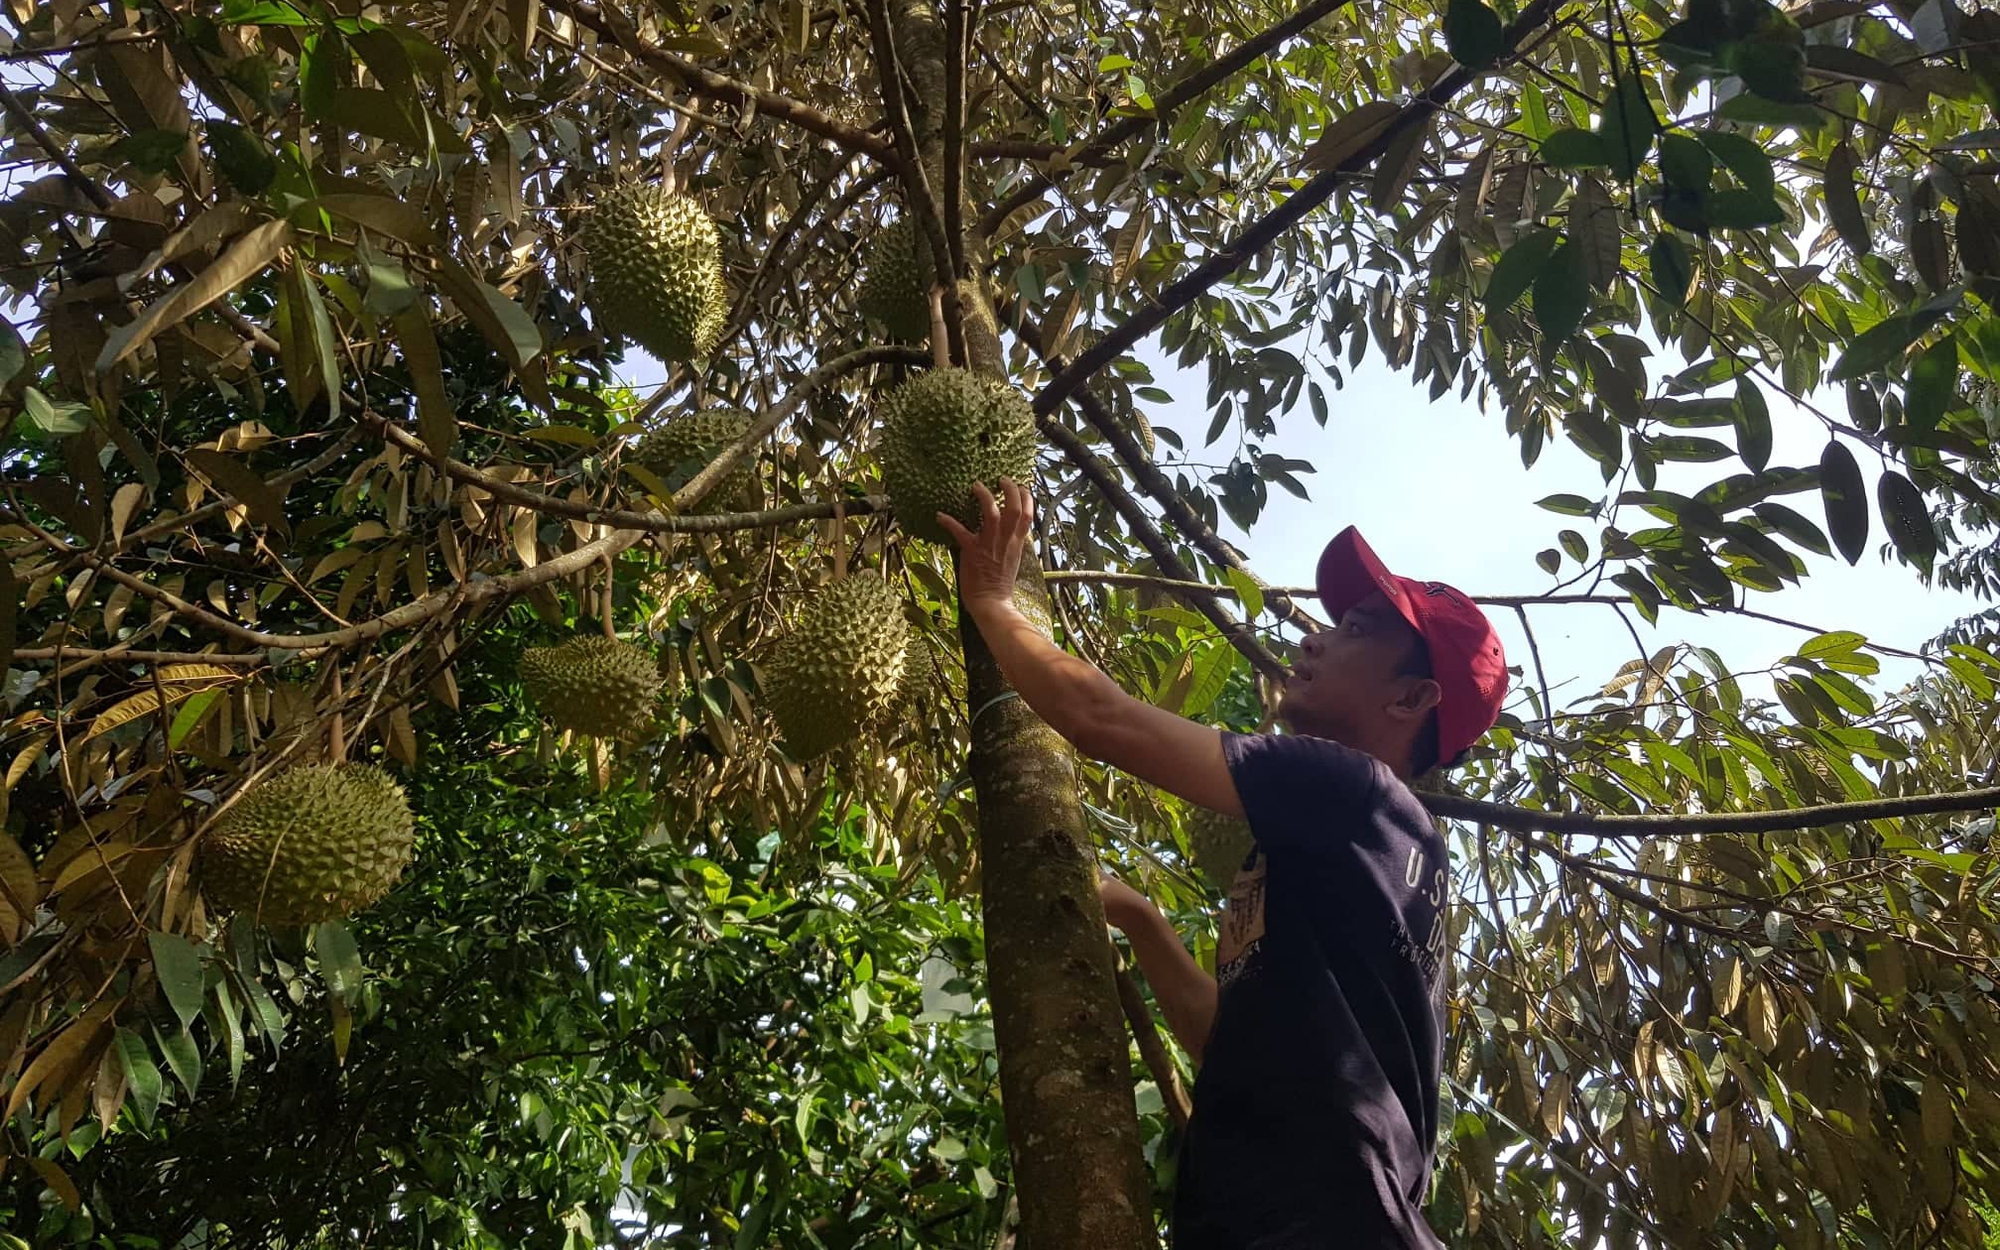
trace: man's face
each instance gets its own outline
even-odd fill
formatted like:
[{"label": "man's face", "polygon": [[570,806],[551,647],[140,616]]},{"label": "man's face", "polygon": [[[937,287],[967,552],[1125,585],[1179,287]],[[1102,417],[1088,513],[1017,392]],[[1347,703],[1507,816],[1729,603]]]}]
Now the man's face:
[{"label": "man's face", "polygon": [[[1419,638],[1414,630],[1380,591],[1346,611],[1331,628],[1306,637],[1284,685],[1278,715],[1295,730],[1365,748],[1381,743],[1392,729],[1422,715],[1435,700],[1435,685],[1425,679],[1400,673]],[[1428,703],[1421,685],[1430,685]],[[1413,698],[1425,706],[1411,710]]]}]

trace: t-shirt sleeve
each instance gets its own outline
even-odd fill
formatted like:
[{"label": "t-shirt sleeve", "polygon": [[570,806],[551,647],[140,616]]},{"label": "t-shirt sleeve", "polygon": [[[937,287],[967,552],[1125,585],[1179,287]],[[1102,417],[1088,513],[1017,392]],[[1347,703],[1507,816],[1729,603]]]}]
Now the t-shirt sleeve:
[{"label": "t-shirt sleeve", "polygon": [[1297,735],[1223,733],[1224,755],[1256,843],[1266,851],[1325,851],[1330,830],[1346,826],[1377,803],[1382,784],[1380,762],[1365,753],[1330,740]]}]

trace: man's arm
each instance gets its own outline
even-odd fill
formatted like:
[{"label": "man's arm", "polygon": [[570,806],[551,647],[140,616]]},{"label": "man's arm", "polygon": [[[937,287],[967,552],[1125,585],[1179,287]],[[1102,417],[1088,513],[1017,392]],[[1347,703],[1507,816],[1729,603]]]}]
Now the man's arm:
[{"label": "man's arm", "polygon": [[1197,1067],[1214,1023],[1219,998],[1216,980],[1199,967],[1163,914],[1148,900],[1130,886],[1107,874],[1099,880],[1108,923],[1125,934],[1173,1034]]},{"label": "man's arm", "polygon": [[976,534],[942,512],[937,519],[958,544],[961,608],[972,616],[1006,678],[1033,711],[1085,755],[1108,763],[1189,801],[1239,819],[1245,814],[1224,757],[1220,732],[1131,697],[1093,665],[1058,648],[1013,604],[1013,587],[1032,518],[1033,503],[1025,487],[1003,479],[1004,512],[984,485],[974,485],[983,521]]}]

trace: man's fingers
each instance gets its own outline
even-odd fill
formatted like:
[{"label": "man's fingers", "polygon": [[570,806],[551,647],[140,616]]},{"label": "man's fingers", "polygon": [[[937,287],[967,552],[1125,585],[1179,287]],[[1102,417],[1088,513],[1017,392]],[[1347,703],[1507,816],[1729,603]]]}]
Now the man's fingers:
[{"label": "man's fingers", "polygon": [[984,483],[975,481],[972,487],[975,499],[978,504],[982,522],[981,528],[982,532],[997,532],[997,523],[999,519],[999,505],[991,491]]},{"label": "man's fingers", "polygon": [[964,527],[958,520],[947,513],[941,511],[935,514],[935,518],[941,527],[953,540],[960,549],[969,548],[975,541],[975,535]]}]

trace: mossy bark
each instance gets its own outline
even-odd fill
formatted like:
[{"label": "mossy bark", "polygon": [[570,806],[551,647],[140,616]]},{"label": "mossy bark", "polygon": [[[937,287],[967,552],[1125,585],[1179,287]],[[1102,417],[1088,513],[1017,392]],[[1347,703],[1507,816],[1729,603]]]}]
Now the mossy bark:
[{"label": "mossy bark", "polygon": [[[1006,697],[1011,691],[970,618],[961,616],[969,705],[973,712],[971,770],[977,794],[986,951],[1005,1117],[1021,1214],[1022,1244],[1030,1250],[1128,1250],[1156,1246],[1149,1177],[1141,1152],[1125,1026],[1115,987],[1113,955],[1095,882],[1095,856],[1077,794],[1076,759],[1068,745],[1018,698]],[[1047,616],[1046,593],[1030,553],[1017,583],[1016,600],[1029,614]]]},{"label": "mossy bark", "polygon": [[[1156,1245],[1149,1174],[1141,1150],[1125,1022],[1115,986],[1114,959],[1097,890],[1095,856],[1077,793],[1076,757],[1067,743],[1015,697],[968,615],[960,614],[972,725],[971,768],[978,804],[979,850],[988,973],[1022,1245],[1027,1250],[1152,1250]],[[928,0],[883,0],[902,66],[913,86],[912,135],[933,195],[946,193],[941,108],[946,98],[946,39]],[[952,283],[964,333],[965,358],[952,362],[998,376],[1006,368],[990,304],[978,281],[969,278]],[[1049,599],[1031,551],[1017,581],[1015,602],[1047,628]],[[982,253],[982,239],[961,240],[969,259]],[[978,220],[968,204],[959,220]]]}]

